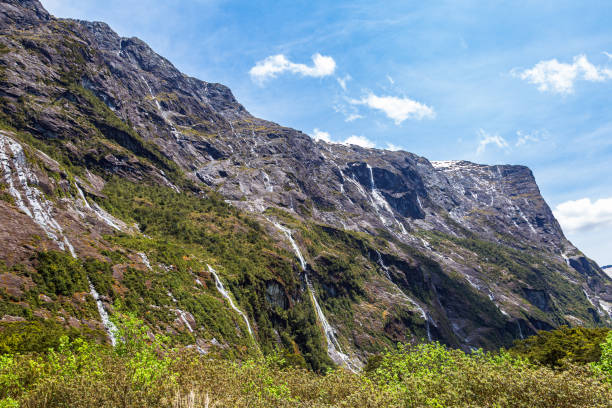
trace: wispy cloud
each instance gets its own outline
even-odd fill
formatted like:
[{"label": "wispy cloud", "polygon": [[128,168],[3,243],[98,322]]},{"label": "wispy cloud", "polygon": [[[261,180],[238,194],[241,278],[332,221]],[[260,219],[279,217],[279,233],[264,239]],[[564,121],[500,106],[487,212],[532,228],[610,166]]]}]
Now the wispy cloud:
[{"label": "wispy cloud", "polygon": [[392,85],[396,83],[395,82],[393,78],[389,75],[386,76],[387,79]]},{"label": "wispy cloud", "polygon": [[558,221],[566,232],[582,232],[607,227],[612,227],[612,198],[603,198],[592,202],[590,198],[584,198],[577,200],[564,202],[556,206],[553,212]]},{"label": "wispy cloud", "polygon": [[372,93],[370,93],[361,99],[356,99],[350,100],[350,103],[356,105],[365,105],[373,109],[379,110],[385,113],[385,115],[394,121],[397,126],[407,119],[413,119],[420,120],[426,118],[435,118],[435,113],[433,108],[408,98],[401,98],[393,96],[378,96]]},{"label": "wispy cloud", "polygon": [[510,146],[504,138],[497,134],[488,134],[484,129],[479,129],[478,133],[479,137],[479,142],[476,153],[481,155],[485,151],[488,145],[495,145],[499,148],[504,149],[502,148],[507,148]]},{"label": "wispy cloud", "polygon": [[353,78],[348,74],[342,77],[337,77],[336,79],[342,89],[345,91],[347,90],[347,82],[351,80]]},{"label": "wispy cloud", "polygon": [[609,58],[612,59],[612,54],[605,51],[603,52],[601,52]]},{"label": "wispy cloud", "polygon": [[[517,147],[523,146],[532,143],[536,143],[540,141],[546,135],[541,132],[537,131],[532,132],[528,133],[520,130],[516,132],[517,138],[515,145]],[[546,133],[548,132],[543,132]]]},{"label": "wispy cloud", "polygon": [[249,71],[251,78],[257,82],[262,83],[269,79],[277,77],[280,74],[287,72],[303,76],[314,77],[325,77],[333,74],[336,68],[336,64],[333,58],[316,53],[312,57],[313,65],[309,66],[304,64],[292,62],[282,54],[270,56],[256,63]]},{"label": "wispy cloud", "polygon": [[351,122],[358,119],[363,118],[363,116],[359,114],[355,113],[350,113],[352,114],[348,114],[345,118],[345,122]]},{"label": "wispy cloud", "polygon": [[596,66],[589,62],[585,55],[575,56],[572,63],[563,63],[555,59],[538,62],[534,67],[524,70],[520,70],[514,69],[511,73],[515,76],[537,86],[540,91],[562,94],[570,94],[574,92],[574,83],[579,80],[594,82],[602,82],[612,78],[612,70],[608,68],[604,68]]},{"label": "wispy cloud", "polygon": [[352,122],[356,120],[364,117],[363,115],[359,114],[357,109],[351,105],[347,105],[342,102],[336,104],[333,108],[335,112],[341,113],[344,117],[345,122]]}]

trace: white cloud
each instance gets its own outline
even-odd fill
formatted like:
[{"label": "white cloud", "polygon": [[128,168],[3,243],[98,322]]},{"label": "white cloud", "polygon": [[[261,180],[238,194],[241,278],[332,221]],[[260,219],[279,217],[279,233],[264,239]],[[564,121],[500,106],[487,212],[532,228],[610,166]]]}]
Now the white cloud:
[{"label": "white cloud", "polygon": [[312,138],[316,141],[317,141],[321,140],[331,144],[331,137],[329,133],[324,131],[322,131],[317,128],[314,128]]},{"label": "white cloud", "polygon": [[336,64],[333,58],[316,53],[312,56],[313,66],[308,66],[304,64],[294,63],[289,60],[282,54],[267,57],[263,60],[259,61],[250,69],[249,73],[252,79],[261,83],[282,73],[287,72],[298,74],[302,76],[317,77],[325,77],[333,74],[336,68]]},{"label": "white cloud", "polygon": [[509,146],[506,140],[502,137],[497,134],[490,134],[483,130],[484,129],[479,129],[478,134],[480,138],[476,154],[480,154],[484,152],[489,144],[493,144],[500,148],[506,148]]},{"label": "white cloud", "polygon": [[359,114],[355,113],[351,113],[345,117],[345,122],[351,122],[357,119],[363,118],[363,116]]},{"label": "white cloud", "polygon": [[348,90],[347,89],[347,82],[351,80],[353,78],[348,74],[343,77],[337,77],[336,79],[339,84],[344,91]]},{"label": "white cloud", "polygon": [[342,142],[342,144],[349,145],[355,145],[360,146],[366,148],[373,148],[375,147],[375,143],[363,136],[352,135],[346,139]]},{"label": "white cloud", "polygon": [[387,142],[386,145],[386,150],[395,151],[404,150],[401,147]]},{"label": "white cloud", "polygon": [[375,143],[363,136],[352,135],[343,141],[335,141],[331,139],[330,133],[321,130],[315,127],[311,136],[313,140],[318,141],[323,141],[327,143],[333,144],[356,145],[366,148],[375,148]]},{"label": "white cloud", "polygon": [[517,147],[525,145],[530,142],[534,142],[535,143],[540,141],[540,138],[537,132],[531,133],[525,133],[520,130],[516,132],[518,138],[515,144]]},{"label": "white cloud", "polygon": [[350,103],[358,105],[365,105],[371,108],[382,111],[398,125],[408,119],[415,119],[420,120],[426,118],[432,118],[436,116],[433,108],[415,101],[408,98],[402,98],[391,96],[378,96],[370,93],[366,96],[359,100],[351,100]]},{"label": "white cloud", "polygon": [[389,75],[386,76],[388,81],[393,85],[395,82],[393,78]]},{"label": "white cloud", "polygon": [[572,232],[593,230],[606,227],[612,227],[612,198],[605,198],[597,200],[593,202],[588,198],[584,198],[577,200],[564,202],[556,206],[553,212],[558,221],[566,232]]},{"label": "white cloud", "polygon": [[603,54],[607,56],[608,58],[612,59],[612,54],[604,51]]},{"label": "white cloud", "polygon": [[585,55],[575,56],[572,63],[562,63],[555,59],[538,62],[534,67],[523,71],[513,70],[511,74],[537,86],[540,91],[544,92],[548,91],[561,94],[570,94],[574,92],[574,83],[579,80],[594,82],[601,82],[612,78],[612,69],[598,67],[589,62]]}]

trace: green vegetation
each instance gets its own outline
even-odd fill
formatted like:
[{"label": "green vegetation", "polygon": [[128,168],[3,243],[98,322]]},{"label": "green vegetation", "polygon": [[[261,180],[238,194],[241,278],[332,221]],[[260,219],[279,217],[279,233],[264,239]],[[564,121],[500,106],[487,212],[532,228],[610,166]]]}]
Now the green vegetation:
[{"label": "green vegetation", "polygon": [[[196,321],[196,326],[203,329],[202,337],[211,338],[237,346],[238,355],[254,354],[241,317],[219,301],[219,295],[207,268],[207,263],[215,268],[243,311],[256,322],[257,340],[264,354],[276,349],[279,336],[285,353],[307,362],[310,367],[318,371],[324,371],[332,365],[325,351],[322,335],[317,327],[313,310],[308,298],[300,288],[301,283],[293,255],[280,248],[265,232],[260,224],[227,204],[212,191],[205,197],[188,192],[178,193],[169,188],[132,183],[116,178],[107,183],[104,192],[107,197],[101,204],[112,213],[123,220],[136,222],[145,236],[122,234],[106,238],[121,247],[147,253],[153,265],[164,265],[172,271],[163,273],[155,266],[153,271],[136,270],[128,267],[123,275],[123,284],[129,289],[122,300],[128,310],[134,311],[152,325],[161,320],[169,323],[175,316],[151,308],[146,305],[170,305],[167,293],[172,292],[180,308],[192,314]],[[299,300],[284,310],[266,300],[266,287],[271,280],[277,282],[294,298]],[[206,282],[206,288],[194,286],[194,277]],[[120,254],[115,254],[116,262],[125,262]],[[236,332],[235,325],[241,327],[242,335]],[[193,340],[186,337],[183,342],[188,343]]]},{"label": "green vegetation", "polygon": [[526,358],[533,362],[553,368],[561,368],[573,364],[583,364],[600,361],[602,351],[600,346],[611,331],[606,328],[589,328],[579,327],[571,328],[564,326],[558,329],[550,331],[540,331],[535,335],[523,340],[517,340],[509,353]]},{"label": "green vegetation", "polygon": [[591,364],[594,370],[601,373],[606,376],[609,382],[612,382],[612,330],[610,330],[605,341],[600,344],[601,354],[600,360]]},{"label": "green vegetation", "polygon": [[449,349],[437,343],[398,347],[371,359],[363,372],[355,374],[340,368],[320,374],[297,367],[279,353],[253,358],[240,362],[202,356],[188,350],[170,348],[167,337],[151,334],[149,328],[132,315],[126,314],[117,321],[120,342],[113,348],[63,336],[46,352],[28,353],[9,353],[0,355],[0,407],[147,407],[387,407],[586,407],[607,407],[612,396],[612,384],[603,369],[571,365],[561,372],[534,364],[505,352],[484,354],[481,350],[471,354]]},{"label": "green vegetation", "polygon": [[73,339],[80,337],[92,338],[91,330],[83,329],[66,328],[56,322],[49,320],[43,321],[15,322],[0,322],[0,354],[15,354],[38,353],[46,352],[50,348],[58,348],[61,337],[66,337]]},{"label": "green vegetation", "polygon": [[[502,283],[512,288],[518,295],[527,299],[525,288],[536,291],[543,291],[547,293],[544,304],[536,305],[529,311],[531,315],[553,327],[568,323],[565,316],[569,313],[587,322],[598,323],[588,309],[592,307],[586,298],[580,285],[571,283],[563,274],[575,274],[577,279],[581,278],[576,271],[569,267],[561,274],[560,266],[538,255],[537,251],[526,248],[519,249],[503,244],[494,243],[477,238],[472,232],[465,238],[451,236],[437,231],[419,231],[422,235],[427,237],[431,244],[441,252],[452,251],[459,253],[466,257],[470,257],[487,273],[487,277],[493,282]],[[509,241],[508,237],[504,236],[502,241]]]}]

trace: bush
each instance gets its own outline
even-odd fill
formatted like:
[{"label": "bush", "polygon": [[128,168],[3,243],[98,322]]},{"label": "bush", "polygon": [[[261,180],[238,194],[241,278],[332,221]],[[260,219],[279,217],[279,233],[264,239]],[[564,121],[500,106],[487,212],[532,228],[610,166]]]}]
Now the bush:
[{"label": "bush", "polygon": [[609,331],[606,340],[600,345],[601,351],[601,355],[600,360],[592,365],[595,370],[604,374],[609,382],[612,382],[612,331]]},{"label": "bush", "polygon": [[87,279],[85,271],[80,261],[74,258],[68,252],[52,251],[38,253],[37,273],[32,277],[36,284],[42,287],[46,294],[54,297],[58,295],[70,296],[78,291],[87,291]]},{"label": "bush", "polygon": [[558,329],[550,331],[542,331],[523,340],[517,340],[510,351],[513,355],[524,357],[535,363],[542,364],[554,368],[562,368],[569,364],[584,364],[599,361],[601,354],[600,344],[605,341],[609,328],[588,328],[580,327],[570,328],[565,325]]}]

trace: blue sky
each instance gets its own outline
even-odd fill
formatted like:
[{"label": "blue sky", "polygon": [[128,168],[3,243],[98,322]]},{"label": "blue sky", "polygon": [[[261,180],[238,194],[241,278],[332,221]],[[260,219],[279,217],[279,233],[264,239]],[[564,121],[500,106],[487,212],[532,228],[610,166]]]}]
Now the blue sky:
[{"label": "blue sky", "polygon": [[112,0],[42,0],[46,8],[57,16],[108,22],[121,36],[139,36],[188,75],[229,86],[242,104],[254,115],[324,138],[407,150],[434,160],[462,159],[491,164],[527,164],[533,171],[545,198],[555,211],[569,239],[600,264],[612,264],[612,23],[612,1],[517,0],[513,1],[334,1]]}]

